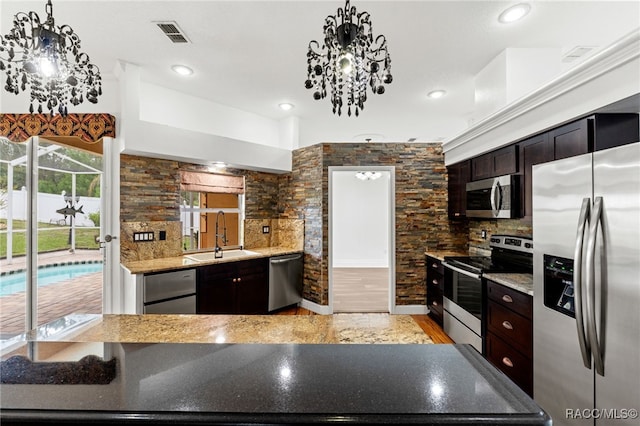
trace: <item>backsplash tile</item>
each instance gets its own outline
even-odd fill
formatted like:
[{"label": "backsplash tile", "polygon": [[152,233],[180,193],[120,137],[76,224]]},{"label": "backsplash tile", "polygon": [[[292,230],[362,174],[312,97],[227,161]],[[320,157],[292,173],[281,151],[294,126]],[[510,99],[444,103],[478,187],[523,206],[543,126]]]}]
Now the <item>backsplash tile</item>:
[{"label": "backsplash tile", "polygon": [[[181,223],[174,221],[151,221],[147,222],[122,222],[120,232],[121,262],[126,262],[178,256],[182,256],[181,237]],[[134,241],[134,232],[152,232],[156,235],[154,241]],[[159,235],[160,231],[166,231],[166,240],[159,240]]]},{"label": "backsplash tile", "polygon": [[[249,249],[269,247],[283,247],[301,251],[303,250],[304,242],[304,221],[300,219],[246,219],[244,223],[244,236],[245,248]],[[270,230],[267,234],[263,233],[263,226],[268,226]]]}]

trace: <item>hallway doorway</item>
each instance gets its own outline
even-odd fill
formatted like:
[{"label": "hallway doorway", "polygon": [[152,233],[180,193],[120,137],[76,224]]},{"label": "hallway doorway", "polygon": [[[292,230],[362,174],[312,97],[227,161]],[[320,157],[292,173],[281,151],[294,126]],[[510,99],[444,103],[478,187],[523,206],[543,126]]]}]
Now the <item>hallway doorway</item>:
[{"label": "hallway doorway", "polygon": [[329,286],[330,302],[333,312],[392,312],[395,295],[395,245],[394,218],[395,200],[394,167],[329,167]]}]

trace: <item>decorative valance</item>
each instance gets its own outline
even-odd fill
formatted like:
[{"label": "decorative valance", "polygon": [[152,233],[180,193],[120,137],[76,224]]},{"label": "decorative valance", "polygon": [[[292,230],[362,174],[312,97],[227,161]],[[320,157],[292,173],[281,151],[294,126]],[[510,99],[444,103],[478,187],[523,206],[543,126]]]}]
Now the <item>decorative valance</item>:
[{"label": "decorative valance", "polygon": [[225,193],[240,194],[244,193],[244,178],[241,176],[235,176],[221,175],[201,172],[181,171],[181,189],[185,191]]},{"label": "decorative valance", "polygon": [[14,142],[24,142],[33,136],[50,137],[75,137],[89,143],[95,143],[106,137],[115,138],[115,117],[109,114],[70,114],[66,116],[45,114],[12,114],[0,113],[0,135]]}]

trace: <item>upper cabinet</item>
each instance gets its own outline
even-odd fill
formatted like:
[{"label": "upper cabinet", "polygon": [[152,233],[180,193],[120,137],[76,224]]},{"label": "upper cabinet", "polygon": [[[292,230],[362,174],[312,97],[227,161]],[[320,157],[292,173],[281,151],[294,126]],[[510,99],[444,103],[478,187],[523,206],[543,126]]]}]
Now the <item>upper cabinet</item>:
[{"label": "upper cabinet", "polygon": [[471,181],[479,180],[492,177],[512,174],[517,172],[517,146],[514,144],[508,146],[471,159]]},{"label": "upper cabinet", "polygon": [[448,215],[452,218],[466,217],[466,184],[469,180],[470,176],[470,161],[468,160],[447,167],[448,179]]},{"label": "upper cabinet", "polygon": [[532,214],[532,166],[538,164],[554,160],[553,146],[550,142],[548,133],[544,133],[525,140],[519,143],[519,153],[521,169],[520,172],[522,176],[522,187],[520,203],[521,209],[521,216],[525,218],[531,218]]},{"label": "upper cabinet", "polygon": [[466,182],[517,173],[521,176],[522,188],[520,197],[521,217],[531,220],[532,211],[532,167],[537,164],[588,153],[640,141],[640,126],[639,115],[634,113],[601,113],[591,115],[493,151],[465,161],[448,166],[449,218],[466,217]]},{"label": "upper cabinet", "polygon": [[554,129],[547,133],[554,153],[553,159],[557,160],[626,144],[638,141],[639,123],[638,114],[595,114]]}]

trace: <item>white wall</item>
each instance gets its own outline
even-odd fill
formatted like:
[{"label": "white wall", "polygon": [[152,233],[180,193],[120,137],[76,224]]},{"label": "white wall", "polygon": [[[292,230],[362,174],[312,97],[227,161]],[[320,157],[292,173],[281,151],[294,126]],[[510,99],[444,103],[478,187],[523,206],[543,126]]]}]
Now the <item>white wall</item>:
[{"label": "white wall", "polygon": [[145,82],[140,83],[140,120],[151,122],[182,129],[193,131],[275,147],[279,147],[279,123],[274,120],[234,108],[215,103],[207,100]]},{"label": "white wall", "polygon": [[365,181],[355,178],[355,171],[332,171],[332,245],[333,267],[389,267],[389,207],[390,173],[386,171],[382,172],[382,177],[376,180]]}]

